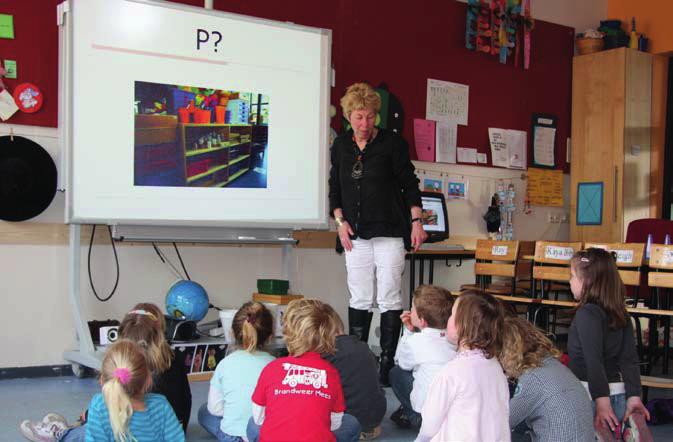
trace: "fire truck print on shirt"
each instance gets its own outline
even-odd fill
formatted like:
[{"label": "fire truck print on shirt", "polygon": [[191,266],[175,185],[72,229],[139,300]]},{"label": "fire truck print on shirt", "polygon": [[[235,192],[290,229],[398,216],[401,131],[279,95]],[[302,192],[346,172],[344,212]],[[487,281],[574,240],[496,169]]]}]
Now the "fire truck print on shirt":
[{"label": "fire truck print on shirt", "polygon": [[312,386],[316,389],[324,388],[328,388],[327,379],[327,375],[325,370],[288,363],[283,363],[283,367],[286,371],[286,375],[282,382],[283,385],[288,385],[293,388],[299,385],[303,385]]}]

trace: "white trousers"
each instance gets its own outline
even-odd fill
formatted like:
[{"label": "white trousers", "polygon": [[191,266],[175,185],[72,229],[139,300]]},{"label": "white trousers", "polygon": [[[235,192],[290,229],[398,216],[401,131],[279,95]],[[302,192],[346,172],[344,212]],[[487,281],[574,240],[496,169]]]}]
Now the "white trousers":
[{"label": "white trousers", "polygon": [[350,307],[361,310],[370,310],[373,306],[374,296],[376,284],[376,300],[381,313],[390,310],[402,310],[401,286],[406,254],[402,238],[379,237],[368,240],[362,239],[352,240],[353,247],[350,252],[345,251],[345,257],[347,272],[347,281],[350,294]]}]

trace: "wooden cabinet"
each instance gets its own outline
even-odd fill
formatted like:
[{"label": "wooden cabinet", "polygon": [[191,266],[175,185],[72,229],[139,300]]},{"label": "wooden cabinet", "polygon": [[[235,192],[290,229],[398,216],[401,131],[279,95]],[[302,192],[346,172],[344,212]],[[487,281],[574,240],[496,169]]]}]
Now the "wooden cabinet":
[{"label": "wooden cabinet", "polygon": [[224,187],[251,169],[251,163],[252,126],[245,124],[191,124],[179,124],[178,140],[182,150],[182,156],[187,186],[196,187]]},{"label": "wooden cabinet", "polygon": [[[571,200],[570,239],[574,241],[607,242],[620,242],[624,240],[629,221],[650,217],[650,176],[652,85],[653,55],[625,48],[620,48],[587,55],[576,56],[573,61],[571,178]],[[578,182],[603,182],[602,225],[577,225]]]}]

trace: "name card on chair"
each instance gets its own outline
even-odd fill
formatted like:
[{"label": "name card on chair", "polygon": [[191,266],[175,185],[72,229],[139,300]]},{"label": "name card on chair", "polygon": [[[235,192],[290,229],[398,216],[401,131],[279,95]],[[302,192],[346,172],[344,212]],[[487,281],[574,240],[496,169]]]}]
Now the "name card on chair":
[{"label": "name card on chair", "polygon": [[508,246],[500,245],[494,245],[492,248],[491,254],[494,256],[506,256],[508,252]]},{"label": "name card on chair", "polygon": [[661,262],[662,264],[667,266],[673,264],[673,250],[671,249],[667,249],[663,250]]},{"label": "name card on chair", "polygon": [[634,251],[632,250],[611,250],[609,251],[616,254],[616,260],[617,264],[628,264],[633,262],[634,255]]},{"label": "name card on chair", "polygon": [[569,247],[553,246],[550,245],[545,248],[545,255],[544,253],[545,258],[550,259],[565,260],[569,261],[572,257],[574,253],[573,248]]}]

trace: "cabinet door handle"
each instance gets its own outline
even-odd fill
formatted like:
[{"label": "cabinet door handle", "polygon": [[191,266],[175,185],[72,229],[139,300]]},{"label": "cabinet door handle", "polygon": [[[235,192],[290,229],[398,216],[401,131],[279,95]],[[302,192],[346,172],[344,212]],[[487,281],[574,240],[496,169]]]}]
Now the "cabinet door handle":
[{"label": "cabinet door handle", "polygon": [[614,177],[613,198],[613,222],[617,223],[617,204],[618,198],[617,200],[618,186],[618,167],[614,165]]}]

